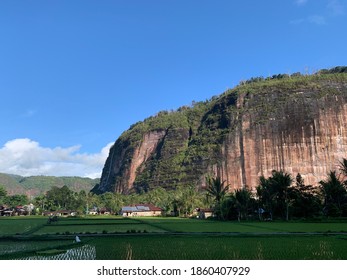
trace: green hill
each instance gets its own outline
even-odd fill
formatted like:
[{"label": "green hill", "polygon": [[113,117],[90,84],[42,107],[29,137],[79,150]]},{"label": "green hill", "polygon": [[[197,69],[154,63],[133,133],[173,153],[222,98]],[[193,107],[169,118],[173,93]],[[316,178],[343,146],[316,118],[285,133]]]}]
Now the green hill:
[{"label": "green hill", "polygon": [[76,177],[65,177],[43,176],[35,176],[25,177],[17,175],[7,174],[0,173],[0,185],[4,186],[7,191],[9,195],[16,194],[26,194],[30,196],[36,196],[40,194],[44,193],[54,186],[59,187],[66,185],[72,190],[78,192],[82,190],[89,191],[98,183],[99,183],[99,179],[95,179]]}]

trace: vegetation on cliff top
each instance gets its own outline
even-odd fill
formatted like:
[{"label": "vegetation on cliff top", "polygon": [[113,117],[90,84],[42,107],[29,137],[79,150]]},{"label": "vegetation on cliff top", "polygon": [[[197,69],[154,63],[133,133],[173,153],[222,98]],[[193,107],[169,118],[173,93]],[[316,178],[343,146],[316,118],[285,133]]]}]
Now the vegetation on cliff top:
[{"label": "vegetation on cliff top", "polygon": [[243,81],[233,89],[230,89],[218,96],[215,96],[208,100],[199,102],[192,102],[192,106],[182,106],[176,110],[166,111],[168,110],[161,111],[154,116],[149,117],[130,126],[129,130],[125,131],[120,138],[129,138],[133,140],[138,141],[142,139],[143,134],[153,131],[157,131],[171,129],[195,129],[195,133],[201,124],[201,121],[205,122],[210,130],[226,127],[228,124],[227,113],[237,109],[229,106],[236,106],[237,97],[243,94],[248,95],[252,93],[259,95],[264,94],[280,92],[282,94],[292,95],[296,91],[308,90],[327,89],[323,86],[331,84],[342,83],[347,87],[347,67],[336,67],[328,70],[324,69],[313,75],[303,75],[299,73],[295,73],[291,75],[284,74],[274,75],[268,78],[258,77]]}]

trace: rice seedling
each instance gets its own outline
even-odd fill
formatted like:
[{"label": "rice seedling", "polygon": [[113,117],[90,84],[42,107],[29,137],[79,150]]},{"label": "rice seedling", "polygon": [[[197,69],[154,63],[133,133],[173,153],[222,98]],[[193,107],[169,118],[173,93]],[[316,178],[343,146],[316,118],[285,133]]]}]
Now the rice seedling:
[{"label": "rice seedling", "polygon": [[95,247],[87,244],[83,246],[75,248],[70,249],[65,252],[61,253],[58,252],[57,254],[49,255],[46,256],[41,254],[37,254],[33,256],[26,257],[17,259],[18,260],[95,260],[96,258],[96,252]]},{"label": "rice seedling", "polygon": [[247,259],[254,260],[258,259],[269,260],[275,260],[306,259],[310,260],[321,259],[328,260],[347,259],[347,241],[338,236],[272,236],[258,237],[212,236],[142,236],[130,237],[122,236],[117,238],[111,237],[100,238],[90,241],[96,247],[97,259],[120,259],[149,260],[168,260],[172,259],[183,260],[189,259],[196,260],[203,259],[224,260],[238,260]]}]

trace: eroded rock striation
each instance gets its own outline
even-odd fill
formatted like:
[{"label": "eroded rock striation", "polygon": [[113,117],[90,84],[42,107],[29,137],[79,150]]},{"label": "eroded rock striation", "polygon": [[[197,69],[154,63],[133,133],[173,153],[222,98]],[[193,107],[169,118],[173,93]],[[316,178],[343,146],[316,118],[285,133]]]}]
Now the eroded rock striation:
[{"label": "eroded rock striation", "polygon": [[205,176],[209,174],[220,176],[235,189],[243,186],[256,187],[260,176],[270,176],[272,170],[283,170],[295,176],[299,172],[308,184],[316,185],[331,170],[336,170],[338,163],[343,157],[347,157],[347,73],[321,74],[309,76],[294,76],[277,79],[269,79],[243,84],[205,102],[199,102],[190,107],[182,107],[174,112],[162,112],[134,125],[120,136],[111,149],[105,165],[100,183],[92,190],[97,193],[110,192],[128,193],[132,191],[146,191],[160,186],[170,190],[181,185],[197,185],[203,187],[205,183]]}]

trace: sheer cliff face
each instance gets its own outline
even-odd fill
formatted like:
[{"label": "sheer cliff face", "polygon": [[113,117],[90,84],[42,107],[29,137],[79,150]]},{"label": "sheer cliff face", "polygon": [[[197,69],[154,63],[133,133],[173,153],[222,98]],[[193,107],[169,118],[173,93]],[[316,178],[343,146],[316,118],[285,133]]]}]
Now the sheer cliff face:
[{"label": "sheer cliff face", "polygon": [[203,186],[207,173],[220,176],[235,189],[245,185],[256,187],[260,176],[270,176],[272,170],[283,170],[295,177],[298,172],[304,177],[305,183],[315,185],[326,176],[330,170],[335,170],[340,160],[347,157],[347,76],[341,76],[337,78],[311,78],[307,81],[302,79],[296,82],[290,81],[265,82],[246,87],[238,87],[207,103],[206,109],[198,123],[189,123],[190,114],[185,114],[188,125],[172,128],[172,124],[165,129],[151,130],[151,125],[135,139],[131,139],[132,130],[118,140],[110,151],[110,155],[106,162],[100,184],[93,191],[101,193],[107,191],[127,193],[132,189],[139,190],[148,190],[156,187],[173,188],[178,186],[191,184]]},{"label": "sheer cliff face", "polygon": [[124,140],[120,138],[111,149],[102,174],[100,185],[93,189],[95,192],[100,193],[109,192],[107,191],[122,193],[128,193],[133,188],[133,184],[136,178],[137,173],[141,171],[140,166],[148,160],[155,150],[158,144],[165,135],[165,131],[152,131],[144,134],[141,140],[134,144],[134,148],[128,139]]},{"label": "sheer cliff face", "polygon": [[263,96],[264,101],[271,106],[282,102],[276,110],[271,108],[265,115],[262,107],[254,106],[260,101],[252,95],[248,101],[240,100],[239,108],[251,109],[240,115],[239,125],[235,132],[228,134],[221,148],[221,155],[222,161],[212,167],[213,171],[234,186],[247,186],[255,187],[258,183],[259,176],[263,175],[267,177],[271,175],[271,170],[283,170],[295,176],[298,172],[303,176],[306,184],[316,185],[320,180],[324,179],[329,171],[336,170],[338,163],[342,158],[347,156],[347,119],[346,88],[341,91],[334,91],[345,94],[328,94],[321,88],[320,93],[325,95],[318,99],[314,97],[318,92],[295,92],[283,99],[275,93]]}]

